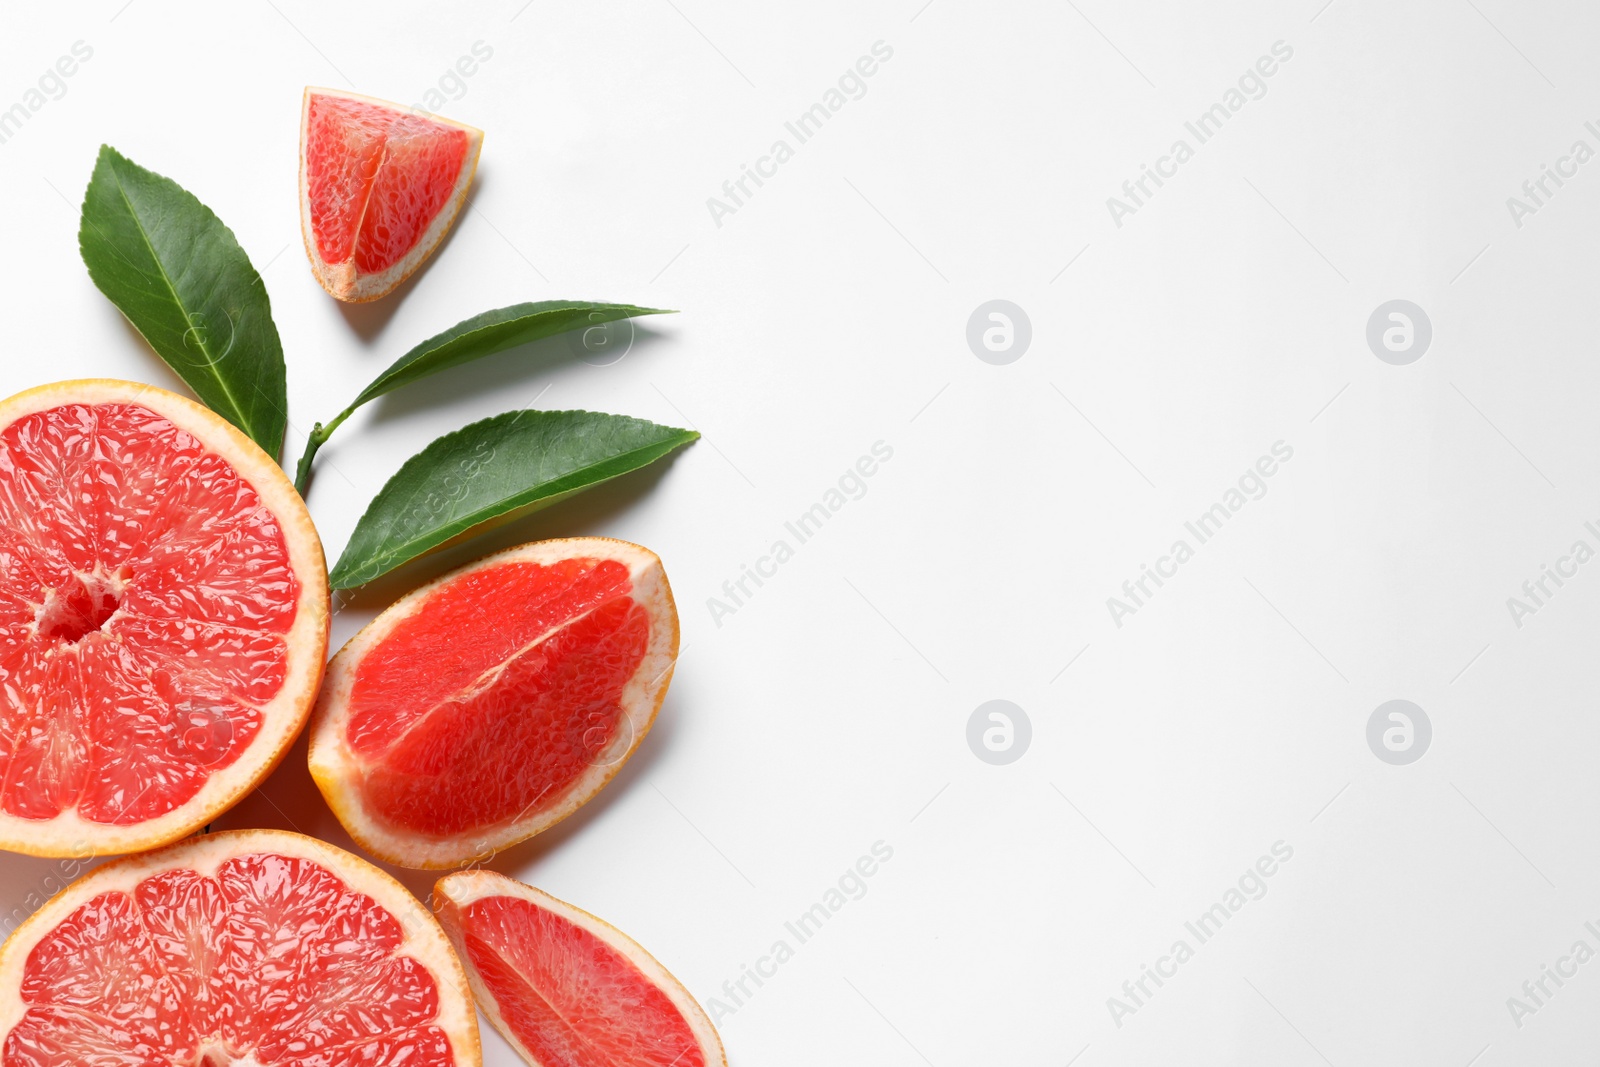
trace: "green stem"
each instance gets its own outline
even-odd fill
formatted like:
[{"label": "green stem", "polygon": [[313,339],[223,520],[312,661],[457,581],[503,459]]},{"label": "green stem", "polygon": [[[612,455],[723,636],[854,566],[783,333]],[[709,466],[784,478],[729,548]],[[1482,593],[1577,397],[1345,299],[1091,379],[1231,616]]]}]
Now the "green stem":
[{"label": "green stem", "polygon": [[322,445],[327,441],[332,434],[354,411],[357,405],[353,405],[343,411],[327,424],[316,423],[308,436],[307,443],[296,469],[295,487],[303,499],[308,491],[311,476],[313,459]]}]

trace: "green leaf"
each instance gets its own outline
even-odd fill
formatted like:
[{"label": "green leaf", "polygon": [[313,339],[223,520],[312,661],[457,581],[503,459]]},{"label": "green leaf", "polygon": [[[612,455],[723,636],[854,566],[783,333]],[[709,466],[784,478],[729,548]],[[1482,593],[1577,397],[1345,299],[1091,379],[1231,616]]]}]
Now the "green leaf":
[{"label": "green leaf", "polygon": [[349,406],[352,410],[379,396],[443,370],[537,340],[573,330],[637,316],[675,313],[668,310],[639,307],[631,305],[557,300],[524,303],[485,312],[465,320],[414,347],[376,378]]},{"label": "green leaf", "polygon": [[102,146],[83,204],[79,237],[80,251],[92,280],[204,403],[243,431],[275,459],[282,446],[287,410],[285,370],[281,344],[263,282],[232,233],[210,209],[176,183],[136,165],[110,147]]},{"label": "green leaf", "polygon": [[670,310],[584,301],[555,300],[523,303],[488,311],[467,319],[414,347],[377,377],[353,402],[326,424],[317,423],[310,433],[297,468],[296,487],[303,495],[308,491],[313,458],[332,434],[356,409],[373,399],[438,372],[530,342],[574,330],[638,316],[676,313]]},{"label": "green leaf", "polygon": [[472,424],[436,440],[404,464],[370,503],[329,577],[334,589],[348,589],[365,583],[485,523],[513,518],[615,477],[643,467],[699,437],[698,432],[668,427],[629,417],[581,411],[512,411]]}]

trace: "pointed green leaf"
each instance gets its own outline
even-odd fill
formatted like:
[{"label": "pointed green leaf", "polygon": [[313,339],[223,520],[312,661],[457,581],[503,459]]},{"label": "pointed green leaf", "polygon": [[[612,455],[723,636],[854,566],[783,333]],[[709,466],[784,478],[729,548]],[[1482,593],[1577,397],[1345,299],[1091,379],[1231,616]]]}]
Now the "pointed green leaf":
[{"label": "pointed green leaf", "polygon": [[320,447],[351,414],[370,400],[438,372],[530,342],[581,328],[587,329],[630,317],[676,313],[669,310],[584,301],[559,300],[524,303],[488,311],[467,319],[414,347],[377,377],[355,400],[328,422],[313,425],[297,467],[295,485],[302,494],[308,493],[313,461]]},{"label": "pointed green leaf", "polygon": [[242,430],[275,459],[281,449],[287,413],[285,370],[281,344],[263,282],[232,233],[211,210],[176,183],[136,165],[110,147],[102,146],[83,205],[79,235],[80,250],[92,280],[204,403]]},{"label": "pointed green leaf", "polygon": [[556,300],[524,303],[485,312],[465,320],[414,347],[376,378],[349,406],[352,410],[379,396],[440,371],[520,345],[583,327],[587,328],[631,317],[675,313],[669,310],[596,302]]},{"label": "pointed green leaf", "polygon": [[524,410],[494,416],[437,439],[403,465],[370,503],[329,577],[334,589],[355,588],[487,522],[503,521],[553,503],[582,490],[644,466],[699,437],[698,432],[667,427],[635,418],[582,411],[548,411]]}]

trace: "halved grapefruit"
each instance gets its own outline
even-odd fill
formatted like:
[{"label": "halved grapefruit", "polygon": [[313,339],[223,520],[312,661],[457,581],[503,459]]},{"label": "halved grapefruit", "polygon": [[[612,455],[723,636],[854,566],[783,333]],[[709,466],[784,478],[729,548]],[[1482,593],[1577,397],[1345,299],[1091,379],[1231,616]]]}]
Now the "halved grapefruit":
[{"label": "halved grapefruit", "polygon": [[639,545],[600,537],[534,542],[494,554],[438,579],[399,600],[352,639],[331,662],[313,718],[309,756],[310,772],[347,831],[369,852],[392,863],[415,868],[450,868],[537,834],[579,808],[617,772],[649,730],[667,689],[678,648],[677,614],[659,558]]},{"label": "halved grapefruit", "polygon": [[87,379],[42,386],[0,402],[0,848],[44,856],[81,856],[142,850],[183,837],[233,804],[269,773],[304,724],[322,676],[329,622],[326,572],[321,546],[304,505],[276,463],[228,422],[192,401],[149,385]]},{"label": "halved grapefruit", "polygon": [[300,191],[303,237],[314,272],[325,289],[340,301],[361,302],[376,300],[396,288],[431,254],[458,215],[475,172],[484,134],[476,128],[373,98],[334,90],[308,87],[304,92],[301,136]]},{"label": "halved grapefruit", "polygon": [[363,860],[315,839],[280,831],[248,830],[213,834],[103,866],[68,886],[21,926],[0,951],[0,1064],[4,1067],[269,1067],[404,1064],[408,1067],[478,1067],[481,1055],[473,1003],[460,965],[434,916],[398,882]]},{"label": "halved grapefruit", "polygon": [[436,883],[434,899],[439,916],[465,967],[479,1010],[532,1067],[726,1067],[725,1054],[712,1022],[682,984],[635,941],[595,916],[494,871],[476,870],[450,874]]}]

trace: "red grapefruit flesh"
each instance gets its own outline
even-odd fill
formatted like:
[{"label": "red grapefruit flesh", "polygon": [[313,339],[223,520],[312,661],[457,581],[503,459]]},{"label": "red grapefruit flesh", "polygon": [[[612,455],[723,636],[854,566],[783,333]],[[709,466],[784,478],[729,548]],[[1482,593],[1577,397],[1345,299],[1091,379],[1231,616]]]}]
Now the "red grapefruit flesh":
[{"label": "red grapefruit flesh", "polygon": [[352,838],[378,857],[408,867],[453,867],[534,835],[568,815],[601,788],[632,753],[654,721],[669,681],[678,646],[677,615],[659,558],[638,545],[602,538],[576,538],[533,543],[498,553],[441,578],[399,600],[350,641],[331,662],[313,720],[309,760],[312,775]]},{"label": "red grapefruit flesh", "polygon": [[321,546],[302,502],[275,462],[224,420],[189,399],[136,383],[96,380],[46,385],[0,402],[0,848],[46,856],[80,856],[142,850],[185,836],[222,812],[268,774],[305,722],[320,681],[327,643],[328,594]]},{"label": "red grapefruit flesh", "polygon": [[637,943],[597,917],[498,873],[478,870],[448,875],[437,883],[434,897],[441,921],[465,966],[479,1010],[532,1067],[725,1067],[726,1059],[713,1024],[683,986]]},{"label": "red grapefruit flesh", "polygon": [[434,917],[402,885],[361,859],[317,840],[279,831],[250,830],[215,834],[103,866],[68,886],[18,929],[0,952],[0,1067],[269,1067],[377,1067],[475,1067],[482,1062],[472,1001],[459,963]]},{"label": "red grapefruit flesh", "polygon": [[401,284],[429,256],[451,226],[464,201],[476,168],[483,137],[481,130],[372,98],[327,89],[307,88],[303,99],[300,188],[303,236],[313,269],[325,290],[341,301],[364,302],[379,299]]}]

